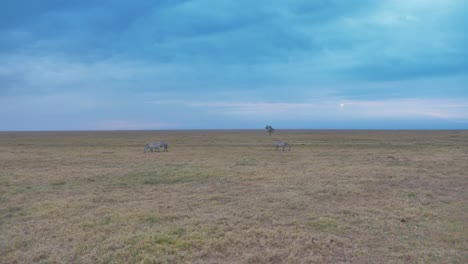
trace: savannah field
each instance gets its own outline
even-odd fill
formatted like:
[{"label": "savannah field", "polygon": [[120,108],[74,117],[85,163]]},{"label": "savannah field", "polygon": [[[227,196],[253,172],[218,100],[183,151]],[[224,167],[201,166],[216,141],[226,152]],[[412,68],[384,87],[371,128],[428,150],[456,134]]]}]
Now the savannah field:
[{"label": "savannah field", "polygon": [[[265,130],[206,131],[29,132],[0,132],[0,263],[468,263],[468,131],[354,131],[278,130],[271,138]],[[169,142],[169,153],[142,153],[146,142],[165,140]],[[292,151],[275,151],[271,143],[278,138],[292,143]]]}]

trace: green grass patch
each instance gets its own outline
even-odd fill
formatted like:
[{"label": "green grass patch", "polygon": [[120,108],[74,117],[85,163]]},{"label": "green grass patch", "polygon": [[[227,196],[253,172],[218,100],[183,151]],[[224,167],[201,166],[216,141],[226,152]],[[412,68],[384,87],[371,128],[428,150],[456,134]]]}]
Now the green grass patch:
[{"label": "green grass patch", "polygon": [[6,181],[0,181],[0,201],[6,201],[16,195],[19,195],[27,193],[32,191],[33,187],[27,183],[13,183],[9,181],[5,180]]},{"label": "green grass patch", "polygon": [[157,224],[165,223],[168,222],[172,222],[183,218],[187,216],[185,215],[165,215],[159,216],[152,215],[142,218],[142,222],[145,223],[152,225]]},{"label": "green grass patch", "polygon": [[66,184],[66,181],[53,181],[55,182],[51,182],[50,185],[53,186],[61,186]]},{"label": "green grass patch", "polygon": [[28,185],[21,185],[19,186],[15,186],[13,189],[13,195],[20,194],[28,192],[32,190],[32,187]]},{"label": "green grass patch", "polygon": [[444,242],[454,246],[457,247],[461,247],[467,240],[466,235],[467,233],[464,225],[462,222],[454,220],[450,220],[450,221],[445,222],[443,228],[445,232],[444,233],[441,238]]},{"label": "green grass patch", "polygon": [[189,182],[196,181],[203,181],[208,179],[214,176],[213,173],[196,168],[181,166],[166,166],[159,169],[135,173],[131,173],[126,175],[120,179],[120,183],[124,185],[137,185],[141,184],[146,185],[152,185],[173,184]]},{"label": "green grass patch", "polygon": [[309,226],[316,230],[322,231],[325,232],[337,232],[342,230],[343,228],[337,220],[329,217],[318,217],[320,218],[315,218],[310,220],[309,222]]},{"label": "green grass patch", "polygon": [[81,228],[86,229],[101,228],[105,226],[107,226],[115,222],[115,218],[114,220],[111,216],[104,216],[96,219],[87,220],[82,222],[80,225]]},{"label": "green grass patch", "polygon": [[188,252],[198,249],[203,245],[204,241],[203,236],[197,232],[188,232],[182,228],[178,228],[170,231],[156,234],[152,234],[140,235],[133,237],[126,242],[127,245],[131,245],[128,250],[122,251],[117,254],[116,259],[124,259],[128,263],[185,263],[188,261],[187,256],[189,256]]},{"label": "green grass patch", "polygon": [[16,206],[11,206],[13,207],[9,207],[3,210],[0,210],[0,218],[11,218],[15,216],[19,216],[24,215],[24,211],[22,207]]}]

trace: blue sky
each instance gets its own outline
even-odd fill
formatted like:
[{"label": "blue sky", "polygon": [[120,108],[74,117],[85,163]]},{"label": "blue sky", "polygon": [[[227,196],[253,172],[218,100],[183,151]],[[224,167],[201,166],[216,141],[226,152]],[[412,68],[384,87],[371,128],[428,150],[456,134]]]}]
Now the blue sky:
[{"label": "blue sky", "polygon": [[276,128],[363,129],[468,129],[468,19],[466,15],[468,1],[462,0],[361,0],[351,1],[341,0],[235,1],[217,0],[103,1],[17,0],[2,2],[0,10],[0,130],[74,130],[263,128],[267,123]]}]

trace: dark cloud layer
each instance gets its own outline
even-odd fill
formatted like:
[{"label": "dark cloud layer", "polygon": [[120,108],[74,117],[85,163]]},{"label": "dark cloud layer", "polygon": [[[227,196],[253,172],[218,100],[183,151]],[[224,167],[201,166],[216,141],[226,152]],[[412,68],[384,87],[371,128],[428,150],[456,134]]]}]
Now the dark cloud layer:
[{"label": "dark cloud layer", "polygon": [[[354,64],[344,68],[354,72],[371,67],[378,75],[383,75],[408,78],[406,73],[398,73],[398,63],[404,63],[403,70],[420,74],[418,67],[432,60],[440,64],[441,72],[447,73],[454,68],[456,74],[464,69],[448,63],[455,56],[466,56],[464,45],[466,39],[461,29],[468,21],[456,7],[464,4],[449,5],[445,11],[431,17],[418,13],[418,6],[406,8],[407,14],[376,1],[363,0],[358,1],[241,1],[68,1],[11,1],[3,6],[0,12],[0,29],[3,36],[0,41],[0,53],[9,54],[18,52],[40,56],[57,54],[80,60],[97,60],[117,58],[163,62],[189,63],[193,61],[220,64],[283,63],[305,59],[311,61],[317,60],[317,54],[325,52],[342,54],[354,60]],[[344,67],[330,58],[328,63],[336,69]],[[439,71],[427,71],[429,76]],[[357,74],[365,79],[366,74]],[[420,11],[431,14],[425,9]],[[408,57],[411,61],[405,62]]]},{"label": "dark cloud layer", "polygon": [[[12,109],[2,112],[5,117],[24,112],[30,105],[50,109],[40,102],[58,101],[62,98],[80,98],[93,101],[97,98],[108,98],[108,116],[100,116],[109,119],[125,114],[117,109],[127,107],[133,118],[142,110],[138,105],[140,101],[162,96],[171,100],[207,100],[265,102],[300,102],[320,98],[324,101],[354,98],[381,100],[410,97],[431,99],[436,97],[465,98],[468,94],[465,82],[468,78],[468,53],[466,49],[468,20],[464,12],[468,7],[467,1],[457,0],[411,1],[398,0],[376,1],[367,0],[349,1],[344,0],[218,1],[199,0],[121,1],[64,1],[54,0],[34,1],[18,0],[2,3],[0,10],[0,99]],[[185,107],[173,112],[174,118],[180,118],[195,109]],[[199,110],[199,118],[212,119],[209,108]],[[134,102],[121,106],[121,102],[129,98],[129,94],[138,94]],[[26,101],[23,110],[12,101]],[[69,109],[80,109],[80,104],[76,104]]]}]

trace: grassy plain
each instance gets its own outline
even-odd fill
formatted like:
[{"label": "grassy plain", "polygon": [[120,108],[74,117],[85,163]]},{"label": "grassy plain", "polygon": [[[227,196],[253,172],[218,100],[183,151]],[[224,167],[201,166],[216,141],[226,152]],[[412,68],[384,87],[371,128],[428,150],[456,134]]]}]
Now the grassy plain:
[{"label": "grassy plain", "polygon": [[[32,132],[0,132],[0,263],[468,263],[468,131],[335,131],[279,130],[271,137],[264,131],[238,131]],[[168,153],[143,153],[144,143],[165,139],[170,143]],[[292,143],[292,152],[274,151],[272,141],[282,139]]]}]

